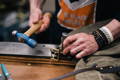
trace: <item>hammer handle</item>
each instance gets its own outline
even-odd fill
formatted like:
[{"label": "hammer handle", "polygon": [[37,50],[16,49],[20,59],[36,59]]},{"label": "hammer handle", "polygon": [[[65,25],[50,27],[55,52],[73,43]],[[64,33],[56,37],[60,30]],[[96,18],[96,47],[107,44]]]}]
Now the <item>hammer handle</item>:
[{"label": "hammer handle", "polygon": [[[28,29],[24,34],[27,34],[25,35],[30,36],[40,29],[40,28],[43,23],[43,21],[41,20],[36,24],[35,24]],[[51,14],[49,13],[45,13],[44,16],[49,17],[51,17]]]}]

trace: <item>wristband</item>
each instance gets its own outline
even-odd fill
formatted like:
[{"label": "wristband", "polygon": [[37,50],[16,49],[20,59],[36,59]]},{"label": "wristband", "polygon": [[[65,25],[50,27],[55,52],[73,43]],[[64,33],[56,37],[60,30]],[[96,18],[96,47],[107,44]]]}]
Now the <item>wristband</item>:
[{"label": "wristband", "polygon": [[103,32],[108,40],[109,45],[114,39],[113,36],[111,32],[107,27],[103,26],[103,27],[98,30],[101,30]]}]

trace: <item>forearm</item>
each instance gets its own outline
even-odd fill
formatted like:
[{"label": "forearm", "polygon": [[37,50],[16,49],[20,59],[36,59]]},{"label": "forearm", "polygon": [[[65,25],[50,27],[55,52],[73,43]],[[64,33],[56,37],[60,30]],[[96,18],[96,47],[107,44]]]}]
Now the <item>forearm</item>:
[{"label": "forearm", "polygon": [[99,49],[101,49],[105,46],[108,45],[116,39],[120,37],[120,22],[118,20],[114,19],[113,20],[108,23],[108,24],[103,26],[103,27],[100,28],[95,31],[92,32],[92,34],[94,37],[99,47]]},{"label": "forearm", "polygon": [[120,37],[120,22],[118,20],[114,19],[108,24],[104,26],[107,27],[111,32],[114,38],[115,39],[119,37]]},{"label": "forearm", "polygon": [[36,8],[40,8],[41,4],[41,0],[30,0],[30,11],[32,11]]}]

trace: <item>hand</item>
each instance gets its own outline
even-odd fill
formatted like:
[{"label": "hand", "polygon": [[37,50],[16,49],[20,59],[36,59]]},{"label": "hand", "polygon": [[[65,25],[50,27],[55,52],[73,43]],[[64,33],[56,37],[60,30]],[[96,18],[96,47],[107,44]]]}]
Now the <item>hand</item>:
[{"label": "hand", "polygon": [[50,17],[44,16],[42,15],[42,11],[40,9],[36,8],[33,10],[31,10],[30,15],[29,25],[32,26],[41,20],[43,21],[43,25],[42,23],[41,27],[38,32],[42,32],[46,30],[47,29],[50,22]]},{"label": "hand", "polygon": [[79,34],[72,35],[66,38],[63,43],[63,49],[64,47],[63,53],[66,54],[67,54],[69,51],[71,55],[75,55],[76,58],[81,58],[85,56],[89,55],[97,51],[98,49],[99,48],[97,43],[93,35],[84,33],[77,33]]}]

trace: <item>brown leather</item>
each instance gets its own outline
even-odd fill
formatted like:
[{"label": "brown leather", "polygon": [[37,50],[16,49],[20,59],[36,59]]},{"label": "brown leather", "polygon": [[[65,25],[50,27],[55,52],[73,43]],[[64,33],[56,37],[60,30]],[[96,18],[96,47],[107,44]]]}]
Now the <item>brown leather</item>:
[{"label": "brown leather", "polygon": [[[0,60],[0,63],[4,63],[6,67],[11,74],[12,78],[15,80],[48,80],[52,78],[60,76],[66,73],[70,72],[74,70],[74,67],[69,66],[57,65],[43,64],[34,64],[26,63],[12,62],[1,62]],[[63,80],[74,80],[74,77],[70,77],[65,79]]]}]

